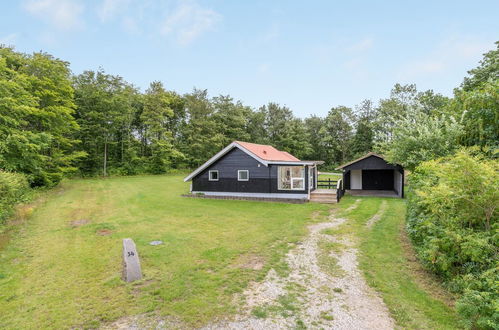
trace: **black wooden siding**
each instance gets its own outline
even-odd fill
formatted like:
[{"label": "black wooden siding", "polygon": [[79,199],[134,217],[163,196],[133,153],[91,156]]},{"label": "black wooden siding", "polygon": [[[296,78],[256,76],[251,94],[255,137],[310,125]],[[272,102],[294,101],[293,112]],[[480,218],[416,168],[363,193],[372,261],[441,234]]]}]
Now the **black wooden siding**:
[{"label": "black wooden siding", "polygon": [[[308,167],[305,171],[305,190],[277,190],[277,167],[280,165],[270,165],[267,167],[236,147],[229,152],[206,169],[192,179],[192,191],[227,192],[271,193],[281,193],[302,194],[307,193]],[[249,170],[249,181],[237,181],[237,170]],[[209,181],[209,170],[218,170],[219,174],[219,181]]]},{"label": "black wooden siding", "polygon": [[348,169],[348,171],[343,172],[343,181],[344,189],[350,189],[350,173],[351,173]]},{"label": "black wooden siding", "polygon": [[345,172],[350,170],[363,169],[373,169],[371,170],[378,169],[380,170],[385,169],[396,169],[402,172],[402,167],[398,165],[389,164],[383,159],[373,155],[349,165],[343,168]]}]

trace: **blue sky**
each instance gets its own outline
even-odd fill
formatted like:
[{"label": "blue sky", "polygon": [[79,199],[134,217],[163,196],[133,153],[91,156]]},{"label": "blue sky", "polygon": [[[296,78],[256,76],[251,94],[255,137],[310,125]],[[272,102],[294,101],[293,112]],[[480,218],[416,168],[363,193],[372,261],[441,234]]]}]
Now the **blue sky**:
[{"label": "blue sky", "polygon": [[499,1],[302,1],[174,0],[170,1],[98,0],[36,0],[16,1],[0,0],[0,43],[14,45],[18,51],[30,52],[43,50],[69,62],[74,73],[101,67],[109,73],[119,75],[144,90],[151,81],[160,80],[170,89],[183,93],[191,91],[193,87],[208,89],[210,95],[228,94],[248,105],[258,107],[270,101],[288,105],[297,116],[305,117],[310,114],[325,115],[332,106],[342,105],[353,106],[368,98],[376,101],[387,96],[394,83],[416,83],[420,90],[431,89],[445,95],[452,95],[452,89],[460,84],[467,71],[477,65],[483,53],[493,48],[499,37]]}]

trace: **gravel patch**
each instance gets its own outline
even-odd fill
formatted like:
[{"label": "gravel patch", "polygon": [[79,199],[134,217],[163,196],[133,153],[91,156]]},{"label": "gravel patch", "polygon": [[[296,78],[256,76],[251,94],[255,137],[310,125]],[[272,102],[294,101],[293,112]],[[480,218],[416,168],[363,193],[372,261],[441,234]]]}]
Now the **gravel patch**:
[{"label": "gravel patch", "polygon": [[86,219],[77,219],[79,220],[74,220],[70,222],[70,226],[74,228],[83,226],[91,222],[90,220]]},{"label": "gravel patch", "polygon": [[[382,300],[368,285],[358,268],[357,255],[358,251],[349,239],[339,239],[322,233],[323,230],[336,227],[345,222],[344,218],[335,218],[332,213],[327,222],[316,224],[309,226],[310,233],[306,239],[289,252],[286,256],[286,261],[290,269],[290,275],[284,278],[279,277],[275,271],[271,270],[262,282],[252,283],[243,294],[246,304],[243,311],[233,319],[214,323],[206,326],[202,329],[285,329],[297,327],[339,329],[394,329],[394,323],[390,316],[388,311]],[[318,259],[322,252],[317,244],[323,240],[341,243],[344,247],[339,251],[331,252],[329,256],[337,260],[337,264],[342,269],[335,274],[328,274],[320,267]],[[294,296],[294,307],[282,306],[281,298]],[[349,209],[357,207],[361,200],[357,200]],[[259,317],[255,314],[255,309],[260,311]]]}]

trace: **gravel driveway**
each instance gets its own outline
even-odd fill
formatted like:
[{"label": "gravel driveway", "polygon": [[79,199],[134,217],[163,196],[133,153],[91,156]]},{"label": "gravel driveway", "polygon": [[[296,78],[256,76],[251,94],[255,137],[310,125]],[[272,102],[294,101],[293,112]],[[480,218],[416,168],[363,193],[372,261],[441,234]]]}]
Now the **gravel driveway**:
[{"label": "gravel driveway", "polygon": [[[331,213],[327,221],[309,226],[309,236],[286,255],[286,261],[290,270],[289,276],[282,278],[272,269],[262,282],[253,283],[244,293],[245,311],[234,319],[208,325],[205,329],[278,329],[301,328],[350,329],[394,329],[394,322],[382,300],[367,284],[358,267],[357,256],[358,252],[351,241],[334,237],[323,233],[324,230],[336,227],[347,221]],[[326,257],[336,261],[337,266],[328,272],[321,263],[322,252],[319,245],[325,243],[339,244],[342,249],[336,249]],[[383,203],[378,212],[368,223],[371,224],[380,218],[386,207]],[[356,208],[362,200],[358,200],[348,210]]]}]

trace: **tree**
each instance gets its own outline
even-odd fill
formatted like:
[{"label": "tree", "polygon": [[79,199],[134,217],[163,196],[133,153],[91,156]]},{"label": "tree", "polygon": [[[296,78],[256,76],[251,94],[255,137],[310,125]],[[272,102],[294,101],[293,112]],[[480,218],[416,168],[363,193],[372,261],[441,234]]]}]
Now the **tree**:
[{"label": "tree", "polygon": [[447,283],[450,289],[461,294],[456,303],[456,309],[467,329],[495,329],[499,323],[497,312],[497,302],[499,298],[499,279],[497,233],[499,222],[499,193],[497,189],[499,182],[499,163],[495,160],[488,160],[476,155],[476,150],[461,150],[454,155],[422,163],[411,175],[407,217],[407,228],[420,259],[425,266],[442,277]]},{"label": "tree", "polygon": [[135,111],[134,102],[136,102],[137,90],[120,77],[106,74],[103,70],[96,71],[86,71],[74,78],[75,100],[77,105],[76,118],[81,128],[77,136],[82,141],[81,148],[89,155],[79,163],[82,174],[95,174],[100,173],[107,177],[110,164],[112,170],[118,170],[127,158],[125,154],[129,149],[124,146],[131,141],[132,124],[135,118]]},{"label": "tree", "polygon": [[290,134],[291,136],[290,128],[290,124],[294,117],[291,110],[284,106],[280,106],[279,104],[270,102],[268,105],[261,107],[261,111],[265,113],[265,119],[264,126],[267,133],[268,139],[270,144],[279,149],[285,149],[289,144]]},{"label": "tree", "polygon": [[465,77],[461,87],[465,92],[469,92],[476,89],[480,88],[484,84],[490,81],[497,81],[499,78],[499,41],[495,41],[496,49],[490,51],[484,54],[484,58],[480,61],[480,65],[478,67],[468,71],[469,77]]},{"label": "tree", "polygon": [[321,130],[320,134],[324,137],[323,146],[326,151],[326,166],[336,166],[352,158],[352,152],[351,148],[353,132],[352,126],[354,117],[352,109],[344,106],[339,106],[331,109],[324,121],[324,125]]},{"label": "tree", "polygon": [[370,100],[364,100],[360,105],[356,107],[355,119],[355,134],[353,138],[352,145],[352,152],[355,157],[362,155],[373,150],[374,134],[375,134],[376,126],[377,112]]},{"label": "tree", "polygon": [[73,133],[78,130],[78,126],[73,116],[75,106],[73,100],[73,91],[70,78],[69,63],[56,59],[47,53],[36,53],[29,55],[18,53],[11,48],[0,47],[0,168],[6,170],[27,173],[31,186],[51,186],[56,184],[62,179],[64,175],[75,170],[73,163],[85,154],[72,151],[78,141],[72,137]]},{"label": "tree", "polygon": [[410,116],[396,121],[392,130],[390,139],[383,139],[378,143],[377,147],[389,162],[401,165],[410,170],[414,170],[416,166],[423,162],[452,154],[459,147],[458,140],[462,130],[462,125],[457,122],[453,117],[437,116],[429,116],[422,112],[416,112]]},{"label": "tree", "polygon": [[305,119],[304,124],[308,139],[310,142],[311,147],[309,152],[306,156],[307,159],[312,160],[326,160],[326,151],[324,146],[325,136],[324,137],[325,130],[323,129],[324,125],[324,119],[315,115],[313,115]]},{"label": "tree", "polygon": [[268,144],[269,140],[267,132],[265,128],[266,114],[264,110],[261,108],[257,110],[250,112],[247,126],[247,130],[249,135],[249,141],[255,143],[264,144]]},{"label": "tree", "polygon": [[432,115],[441,114],[449,99],[430,90],[422,92],[418,92],[415,84],[404,85],[396,84],[391,92],[390,98],[381,100],[377,111],[378,113],[376,123],[375,141],[386,140],[391,139],[392,133],[396,122],[412,116],[416,113],[423,113],[427,115]]},{"label": "tree", "polygon": [[250,139],[250,135],[248,131],[249,119],[250,118],[251,108],[245,106],[238,100],[235,104],[232,97],[221,95],[212,99],[212,103],[214,110],[214,120],[216,121],[219,128],[219,132],[224,136],[224,140],[223,144],[226,145],[235,140],[247,141]]},{"label": "tree", "polygon": [[465,146],[471,146],[476,145],[481,147],[485,151],[499,148],[499,79],[494,81],[488,81],[480,85],[476,89],[470,90],[455,90],[455,96],[448,106],[448,113],[452,114],[459,117],[464,128],[460,137],[459,142]]},{"label": "tree", "polygon": [[179,163],[184,157],[182,153],[176,150],[173,144],[173,140],[174,136],[172,130],[176,128],[178,124],[175,120],[175,108],[179,113],[178,109],[183,109],[183,100],[176,94],[166,91],[161,82],[152,82],[146,92],[143,98],[143,110],[141,114],[141,119],[143,123],[145,140],[150,153],[149,166],[149,171],[155,174],[164,173],[171,167],[172,163]]},{"label": "tree", "polygon": [[463,133],[460,138],[460,143],[466,146],[479,145],[484,152],[494,155],[494,150],[499,149],[499,40],[496,44],[496,49],[490,51],[485,54],[478,67],[469,71],[469,77],[464,78],[461,88],[454,89],[454,97],[446,109],[447,113],[460,118],[464,127]]},{"label": "tree", "polygon": [[201,164],[211,157],[224,146],[225,139],[222,133],[218,129],[217,123],[213,116],[214,114],[214,109],[207,95],[207,91],[195,89],[193,92],[184,96],[186,103],[188,122],[185,126],[182,139],[182,152],[187,156],[189,165],[195,167]]},{"label": "tree", "polygon": [[289,135],[289,139],[285,142],[281,149],[290,153],[300,159],[305,159],[312,151],[312,147],[310,141],[310,136],[305,126],[304,121],[298,118],[295,118],[290,121],[288,125]]}]

